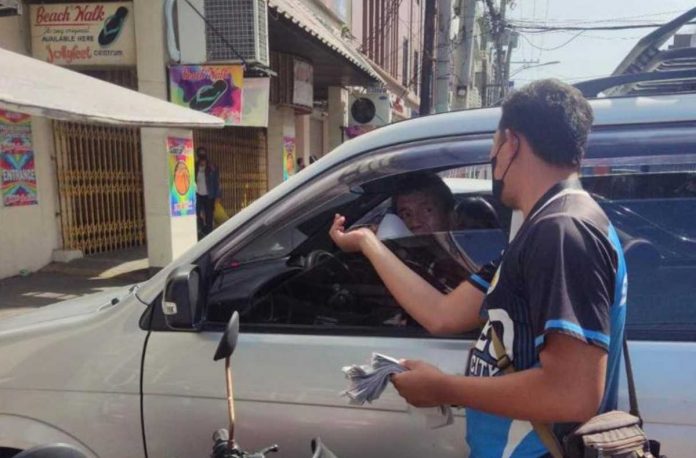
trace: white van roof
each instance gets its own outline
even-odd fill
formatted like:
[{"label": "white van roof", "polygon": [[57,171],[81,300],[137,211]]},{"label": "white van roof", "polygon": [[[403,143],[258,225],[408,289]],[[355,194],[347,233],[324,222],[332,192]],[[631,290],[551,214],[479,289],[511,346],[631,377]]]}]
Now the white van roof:
[{"label": "white van roof", "polygon": [[[450,112],[411,119],[386,126],[346,142],[331,153],[329,157],[333,156],[337,162],[358,153],[395,144],[442,137],[481,133],[491,133],[496,130],[501,111],[499,107]],[[696,94],[670,95],[642,97],[624,97],[595,99],[589,100],[594,112],[594,126],[675,122],[696,120]]]}]

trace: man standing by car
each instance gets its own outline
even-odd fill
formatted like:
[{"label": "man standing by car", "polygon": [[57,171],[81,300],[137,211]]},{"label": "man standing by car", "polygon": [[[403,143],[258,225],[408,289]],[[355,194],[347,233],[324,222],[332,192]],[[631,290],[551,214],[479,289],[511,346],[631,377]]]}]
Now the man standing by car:
[{"label": "man standing by car", "polygon": [[531,422],[553,424],[556,435],[561,436],[572,425],[616,407],[627,286],[625,264],[617,235],[600,206],[581,188],[577,174],[593,118],[590,106],[576,89],[555,80],[542,80],[511,94],[502,106],[502,114],[491,152],[494,195],[505,205],[522,212],[525,219],[498,267],[473,276],[451,293],[444,296],[411,271],[368,231],[344,232],[344,219],[337,215],[330,234],[339,247],[347,251],[363,251],[399,303],[431,333],[448,334],[471,330],[485,323],[477,343],[470,353],[465,376],[449,375],[422,361],[404,361],[408,371],[393,377],[394,386],[407,401],[415,406],[460,405],[467,408],[467,437],[472,457],[541,457],[550,451]]}]

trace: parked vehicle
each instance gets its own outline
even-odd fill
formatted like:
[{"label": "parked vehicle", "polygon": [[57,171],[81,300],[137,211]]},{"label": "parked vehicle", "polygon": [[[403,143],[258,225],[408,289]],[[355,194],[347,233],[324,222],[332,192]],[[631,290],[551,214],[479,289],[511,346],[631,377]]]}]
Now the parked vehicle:
[{"label": "parked vehicle", "polygon": [[[91,457],[150,456],[199,457],[210,449],[210,433],[226,420],[225,391],[220,381],[220,368],[210,358],[233,311],[241,316],[241,333],[235,358],[238,425],[236,436],[247,448],[258,449],[273,440],[283,445],[277,456],[306,456],[308,438],[319,434],[340,456],[459,457],[466,454],[463,410],[456,413],[455,425],[431,431],[391,388],[370,406],[354,407],[338,394],[347,385],[340,367],[368,361],[372,351],[430,361],[451,373],[461,373],[475,334],[437,337],[430,336],[399,309],[365,259],[336,251],[327,232],[335,212],[343,213],[352,225],[388,206],[389,196],[415,172],[429,169],[449,178],[483,179],[500,109],[482,109],[431,116],[394,124],[349,141],[244,209],[149,281],[114,294],[88,297],[54,305],[0,322],[0,448],[0,458],[40,443],[68,442]],[[581,176],[586,188],[597,197],[626,242],[629,277],[628,334],[646,433],[662,441],[664,454],[675,457],[690,456],[696,443],[696,364],[693,357],[696,349],[696,188],[690,185],[696,173],[696,95],[592,100],[596,118]],[[449,232],[390,240],[389,246],[423,276],[445,291],[466,275],[466,263],[481,263],[496,256],[520,220],[499,210],[496,226],[466,222]],[[455,190],[460,200],[473,198],[489,202],[490,189],[476,181]],[[437,269],[443,263],[455,266],[451,269]],[[625,383],[620,402],[626,404]]]}]

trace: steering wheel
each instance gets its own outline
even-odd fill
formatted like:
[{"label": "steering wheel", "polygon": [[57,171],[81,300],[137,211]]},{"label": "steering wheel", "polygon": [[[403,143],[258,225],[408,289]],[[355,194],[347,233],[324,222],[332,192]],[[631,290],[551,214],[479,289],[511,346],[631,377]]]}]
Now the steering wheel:
[{"label": "steering wheel", "polygon": [[316,249],[310,252],[307,256],[304,266],[305,270],[310,270],[318,266],[323,263],[330,261],[339,266],[344,271],[354,279],[354,273],[350,269],[346,263],[342,261],[339,257],[329,251]]}]

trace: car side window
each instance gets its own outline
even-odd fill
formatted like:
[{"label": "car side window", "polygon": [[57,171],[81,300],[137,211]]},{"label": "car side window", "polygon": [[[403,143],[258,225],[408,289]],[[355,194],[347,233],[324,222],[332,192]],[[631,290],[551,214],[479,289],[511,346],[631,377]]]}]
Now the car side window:
[{"label": "car side window", "polygon": [[[336,212],[349,215],[349,226],[372,226],[376,232],[385,214],[390,211],[394,187],[416,173],[424,173],[423,169],[404,169],[348,186],[352,199],[336,196],[335,203],[327,202],[314,215],[310,213],[291,227],[284,226],[281,231],[296,234],[295,239],[302,242],[289,252],[279,252],[282,256],[252,256],[259,261],[236,264],[214,280],[208,302],[208,322],[224,323],[232,310],[238,310],[248,331],[319,334],[423,336],[427,334],[395,301],[363,254],[341,253],[328,238],[328,230],[333,216]],[[384,239],[385,244],[413,270],[443,293],[453,290],[481,265],[497,257],[506,243],[506,235],[502,229],[495,209],[491,204],[491,184],[488,178],[476,178],[458,164],[451,164],[447,169],[431,169],[428,173],[439,173],[454,196],[456,212],[462,212],[455,220],[455,225],[432,232],[410,233]],[[250,251],[242,248],[241,253],[246,254]],[[254,247],[263,245],[255,242]]]},{"label": "car side window", "polygon": [[628,273],[627,328],[631,339],[676,340],[692,339],[696,328],[696,223],[696,163],[692,157],[674,155],[669,157],[642,157],[629,162],[616,160],[617,164],[593,165],[592,161],[587,161],[582,171],[582,179],[585,189],[592,194],[602,207],[616,228],[625,251]]}]

